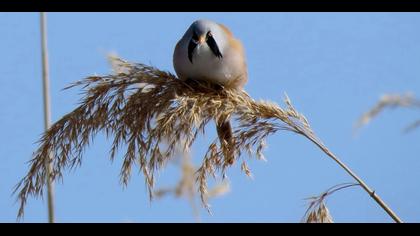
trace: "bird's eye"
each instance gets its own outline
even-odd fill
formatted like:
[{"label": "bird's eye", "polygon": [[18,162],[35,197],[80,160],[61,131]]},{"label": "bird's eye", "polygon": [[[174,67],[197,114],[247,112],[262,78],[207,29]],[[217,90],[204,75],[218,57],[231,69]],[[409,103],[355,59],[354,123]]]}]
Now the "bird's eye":
[{"label": "bird's eye", "polygon": [[210,38],[211,36],[212,38],[212,34],[211,31],[208,31],[206,35],[206,39]]},{"label": "bird's eye", "polygon": [[192,39],[196,40],[197,41],[199,39],[197,34],[194,30],[193,33]]}]

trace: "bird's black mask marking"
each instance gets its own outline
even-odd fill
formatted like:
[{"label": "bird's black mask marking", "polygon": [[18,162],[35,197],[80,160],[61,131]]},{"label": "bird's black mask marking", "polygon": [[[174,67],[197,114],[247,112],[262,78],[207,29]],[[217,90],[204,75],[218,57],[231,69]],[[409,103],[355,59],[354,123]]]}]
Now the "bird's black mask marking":
[{"label": "bird's black mask marking", "polygon": [[[217,44],[212,35],[210,31],[209,31],[206,36],[206,42],[209,47],[215,56],[219,58],[222,58],[223,56],[220,51]],[[189,43],[188,48],[188,58],[191,63],[193,63],[193,53],[198,43],[198,36],[194,30],[192,38]]]},{"label": "bird's black mask marking", "polygon": [[212,35],[210,31],[209,31],[206,36],[206,41],[208,45],[213,53],[213,54],[219,58],[222,58],[223,56],[220,51],[217,44]]},{"label": "bird's black mask marking", "polygon": [[191,40],[188,46],[188,58],[192,64],[193,62],[192,58],[193,56],[193,52],[197,45],[197,43],[196,43],[192,40]]},{"label": "bird's black mask marking", "polygon": [[197,45],[199,38],[198,40],[198,36],[195,31],[193,31],[193,35],[192,38],[189,43],[188,48],[188,57],[191,63],[193,63],[193,53]]}]

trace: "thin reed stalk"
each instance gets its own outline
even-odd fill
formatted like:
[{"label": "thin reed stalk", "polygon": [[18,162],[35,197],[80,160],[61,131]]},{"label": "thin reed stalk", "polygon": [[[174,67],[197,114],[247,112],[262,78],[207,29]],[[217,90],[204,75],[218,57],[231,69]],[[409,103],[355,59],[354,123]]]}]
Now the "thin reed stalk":
[{"label": "thin reed stalk", "polygon": [[311,141],[317,146],[329,157],[334,161],[343,169],[354,179],[358,182],[363,189],[368,193],[370,197],[376,201],[379,205],[394,221],[398,223],[402,223],[402,221],[382,199],[358,176],[345,164],[334,154],[320,141],[311,133],[306,133],[305,131],[301,130],[301,134]]},{"label": "thin reed stalk", "polygon": [[[50,128],[51,122],[50,102],[49,87],[49,67],[48,60],[47,37],[47,24],[46,15],[43,11],[40,14],[40,21],[41,41],[42,63],[43,92],[44,110],[44,121],[45,133]],[[48,216],[48,223],[54,223],[55,218],[54,213],[54,191],[53,182],[51,178],[50,179],[52,169],[51,162],[52,156],[49,151],[46,155],[45,161],[44,163],[46,171],[47,187]]]}]

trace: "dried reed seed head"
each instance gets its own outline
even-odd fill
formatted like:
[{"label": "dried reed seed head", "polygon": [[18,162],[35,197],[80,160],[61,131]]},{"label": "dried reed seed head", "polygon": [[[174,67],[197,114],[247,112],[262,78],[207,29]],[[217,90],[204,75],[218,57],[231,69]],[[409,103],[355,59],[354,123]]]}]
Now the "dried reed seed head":
[{"label": "dried reed seed head", "polygon": [[[144,176],[149,190],[149,195],[152,199],[155,172],[161,169],[174,155],[181,140],[184,148],[190,148],[198,135],[204,133],[205,126],[211,121],[229,118],[235,120],[238,125],[233,128],[233,142],[220,145],[216,140],[211,143],[195,175],[203,204],[207,206],[206,199],[208,195],[207,184],[207,177],[216,175],[220,171],[223,175],[232,162],[223,157],[227,150],[233,150],[235,158],[240,158],[243,152],[263,158],[262,151],[265,145],[264,139],[269,135],[279,130],[287,130],[316,139],[305,117],[296,111],[286,96],[286,108],[282,108],[271,102],[255,101],[244,91],[224,89],[218,85],[193,80],[181,81],[172,74],[143,64],[130,63],[118,58],[114,58],[116,67],[114,75],[92,76],[71,85],[66,89],[77,86],[82,88],[83,97],[80,102],[79,106],[56,122],[41,137],[38,148],[31,159],[28,173],[18,184],[15,189],[20,201],[19,217],[23,216],[25,204],[29,196],[40,196],[45,185],[46,173],[44,162],[48,152],[52,151],[52,173],[50,177],[53,181],[62,178],[63,171],[81,165],[83,150],[91,144],[96,133],[102,132],[112,139],[110,154],[111,161],[122,146],[126,147],[120,174],[121,183],[125,185],[129,182],[133,164],[137,164]],[[250,171],[243,167],[248,175]]]},{"label": "dried reed seed head", "polygon": [[333,220],[329,212],[329,211],[324,202],[321,202],[318,206],[309,212],[303,221],[303,222],[308,223],[333,223]]},{"label": "dried reed seed head", "polygon": [[309,201],[309,205],[307,210],[302,220],[302,222],[307,223],[333,223],[332,217],[325,203],[325,198],[328,194],[324,193],[318,197],[314,197],[308,198]]},{"label": "dried reed seed head", "polygon": [[360,186],[360,183],[341,183],[343,184],[338,184],[331,187],[319,195],[317,196],[307,198],[308,202],[308,207],[303,217],[302,222],[309,223],[333,223],[332,217],[325,203],[326,198],[330,196],[336,192],[344,189],[356,186]]},{"label": "dried reed seed head", "polygon": [[[382,112],[385,108],[389,108],[406,107],[420,108],[420,101],[415,99],[414,95],[408,92],[408,93],[400,95],[401,94],[386,94],[382,95],[377,103],[369,110],[362,115],[358,120],[354,126],[355,130],[359,129],[369,123]],[[416,121],[407,127],[404,131],[409,131],[416,128],[420,125],[420,121]]]}]

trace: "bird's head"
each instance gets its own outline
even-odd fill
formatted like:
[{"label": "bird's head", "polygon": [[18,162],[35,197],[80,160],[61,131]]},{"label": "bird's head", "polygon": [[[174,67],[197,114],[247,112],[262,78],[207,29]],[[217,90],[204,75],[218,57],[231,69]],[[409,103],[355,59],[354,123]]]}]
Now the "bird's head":
[{"label": "bird's head", "polygon": [[188,57],[191,63],[193,63],[193,56],[196,51],[203,47],[207,46],[211,51],[215,57],[222,58],[223,56],[221,50],[226,40],[226,35],[220,25],[214,22],[207,20],[196,20],[189,28],[187,33],[187,37],[189,37],[188,52]]}]

